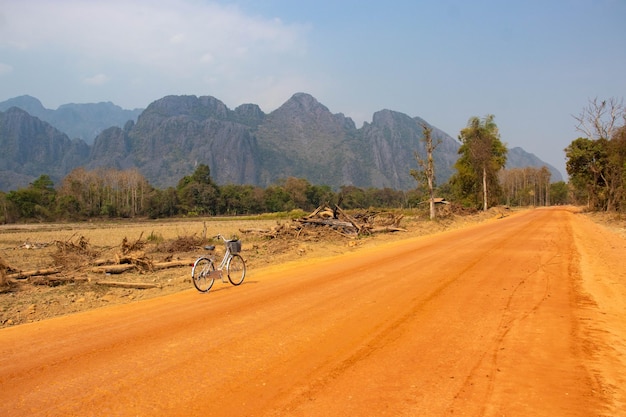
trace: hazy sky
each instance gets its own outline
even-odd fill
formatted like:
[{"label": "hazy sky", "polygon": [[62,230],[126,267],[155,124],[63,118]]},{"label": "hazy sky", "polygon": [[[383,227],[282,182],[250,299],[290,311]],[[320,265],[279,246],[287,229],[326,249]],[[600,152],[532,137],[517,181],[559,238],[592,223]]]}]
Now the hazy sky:
[{"label": "hazy sky", "polygon": [[143,107],[168,94],[212,95],[232,109],[243,103],[256,103],[268,114],[298,92],[310,93],[334,113],[344,113],[361,126],[378,110],[389,109],[421,117],[456,138],[470,117],[494,114],[503,140],[510,147],[520,146],[564,172],[564,148],[579,135],[574,118],[594,98],[626,97],[626,0],[443,0],[437,1],[299,0],[0,0],[0,101],[26,94],[39,98],[45,107],[55,109],[61,104],[109,101],[128,109]]}]

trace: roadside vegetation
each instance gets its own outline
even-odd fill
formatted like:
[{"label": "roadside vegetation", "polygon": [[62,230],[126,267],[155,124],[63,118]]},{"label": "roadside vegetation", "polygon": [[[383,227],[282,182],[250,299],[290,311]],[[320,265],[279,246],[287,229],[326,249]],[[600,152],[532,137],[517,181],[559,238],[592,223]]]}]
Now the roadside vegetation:
[{"label": "roadside vegetation", "polygon": [[569,176],[573,201],[593,211],[622,212],[626,211],[626,111],[622,100],[612,99],[600,101],[597,99],[591,100],[576,118],[578,122],[577,129],[586,136],[575,139],[565,150],[567,159],[566,169]]}]

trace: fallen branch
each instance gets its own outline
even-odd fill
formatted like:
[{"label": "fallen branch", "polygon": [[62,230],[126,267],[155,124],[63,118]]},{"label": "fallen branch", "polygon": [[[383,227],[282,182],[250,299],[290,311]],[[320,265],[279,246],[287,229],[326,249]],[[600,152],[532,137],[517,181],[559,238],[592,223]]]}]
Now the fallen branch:
[{"label": "fallen branch", "polygon": [[356,228],[358,234],[361,234],[361,231],[362,227],[356,223],[356,221],[350,216],[342,210],[339,206],[335,206],[335,210],[340,214],[352,224],[352,226]]},{"label": "fallen branch", "polygon": [[89,278],[85,277],[70,277],[56,276],[54,277],[50,277],[46,278],[42,277],[31,277],[33,278],[28,280],[31,284],[36,285],[57,286],[63,283],[74,282],[72,283],[81,282],[87,282]]},{"label": "fallen branch", "polygon": [[135,242],[131,243],[130,244],[128,240],[125,236],[124,238],[121,245],[122,254],[128,254],[132,252],[136,252],[142,250],[145,245],[145,241],[142,241],[141,239],[143,235],[142,231],[139,237]]},{"label": "fallen branch", "polygon": [[118,274],[134,269],[136,269],[136,265],[132,264],[124,264],[120,265],[108,265],[96,267],[92,268],[91,272],[98,273],[103,273]]},{"label": "fallen branch", "polygon": [[398,232],[405,232],[408,230],[407,229],[396,227],[386,226],[388,227],[378,227],[369,229],[369,232],[374,233]]},{"label": "fallen branch", "polygon": [[161,286],[157,284],[153,283],[128,282],[110,281],[96,281],[96,284],[105,286],[114,287],[127,288],[142,289],[161,288]]},{"label": "fallen branch", "polygon": [[115,260],[107,259],[100,258],[93,261],[92,264],[94,266],[100,266],[104,265],[111,264],[115,263]]}]

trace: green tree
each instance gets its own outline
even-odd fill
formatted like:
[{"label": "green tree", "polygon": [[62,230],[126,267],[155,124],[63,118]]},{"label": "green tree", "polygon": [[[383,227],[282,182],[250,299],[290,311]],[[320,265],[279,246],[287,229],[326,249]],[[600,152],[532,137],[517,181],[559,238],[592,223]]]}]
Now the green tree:
[{"label": "green tree", "polygon": [[568,204],[569,200],[569,193],[567,184],[563,181],[558,181],[550,184],[550,198],[551,204],[555,205],[559,205]]},{"label": "green tree", "polygon": [[306,197],[309,208],[316,208],[321,205],[325,203],[330,204],[335,204],[336,200],[336,196],[329,185],[310,185],[306,191]]},{"label": "green tree", "polygon": [[210,168],[204,164],[200,164],[196,169],[192,175],[183,177],[178,183],[177,188],[180,204],[187,213],[206,214],[217,214],[219,207],[219,188],[213,181],[210,174]]},{"label": "green tree", "polygon": [[229,184],[224,186],[220,187],[220,213],[229,215],[246,214],[258,213],[262,212],[263,201],[259,196],[264,191],[259,188],[251,185],[243,185]]},{"label": "green tree", "polygon": [[607,184],[605,174],[608,164],[608,158],[606,146],[607,142],[605,139],[592,140],[587,138],[577,138],[565,149],[567,160],[566,165],[566,169],[570,178],[570,182],[575,189],[574,197],[577,203],[581,203],[580,199],[584,198],[588,207],[594,209],[606,208],[606,193],[603,192]]},{"label": "green tree", "polygon": [[282,181],[282,186],[289,195],[291,201],[292,201],[295,208],[299,208],[305,210],[309,210],[312,208],[308,206],[306,192],[311,184],[305,179],[298,178],[292,177],[288,177],[286,180]]},{"label": "green tree", "polygon": [[177,190],[172,187],[169,187],[164,190],[155,189],[148,198],[148,201],[146,205],[146,214],[153,219],[167,217],[171,217],[179,214],[179,202]]},{"label": "green tree", "polygon": [[281,212],[290,211],[296,208],[295,207],[294,203],[289,193],[281,186],[276,185],[267,187],[264,192],[264,203],[265,209],[269,212]]},{"label": "green tree", "polygon": [[482,119],[475,117],[470,118],[466,127],[460,131],[459,139],[462,144],[458,151],[460,156],[455,165],[457,172],[453,178],[457,191],[465,198],[477,205],[482,201],[483,210],[487,210],[491,202],[497,202],[500,189],[498,178],[498,172],[505,166],[508,148],[501,142],[498,128],[494,121],[494,115],[488,115]]},{"label": "green tree", "polygon": [[12,203],[16,210],[18,218],[27,219],[32,219],[49,220],[53,218],[53,210],[56,197],[56,193],[53,182],[48,175],[42,175],[26,188],[12,191],[7,194],[6,199]]},{"label": "green tree", "polygon": [[361,188],[351,185],[347,186],[343,186],[340,188],[339,205],[346,209],[365,208],[370,206],[365,190]]}]

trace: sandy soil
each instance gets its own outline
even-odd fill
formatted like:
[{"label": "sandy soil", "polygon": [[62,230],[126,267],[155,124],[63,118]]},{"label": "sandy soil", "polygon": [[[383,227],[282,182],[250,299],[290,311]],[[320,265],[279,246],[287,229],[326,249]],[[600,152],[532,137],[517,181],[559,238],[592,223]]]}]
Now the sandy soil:
[{"label": "sandy soil", "polygon": [[240,287],[218,284],[206,295],[191,289],[160,297],[111,306],[0,329],[0,416],[40,415],[303,416],[335,415],[418,416],[458,415],[481,416],[618,416],[626,407],[626,274],[624,237],[567,207],[532,210],[429,236],[389,237],[344,247],[332,256],[302,256],[315,247],[303,244],[301,259],[268,266],[258,263]]}]

